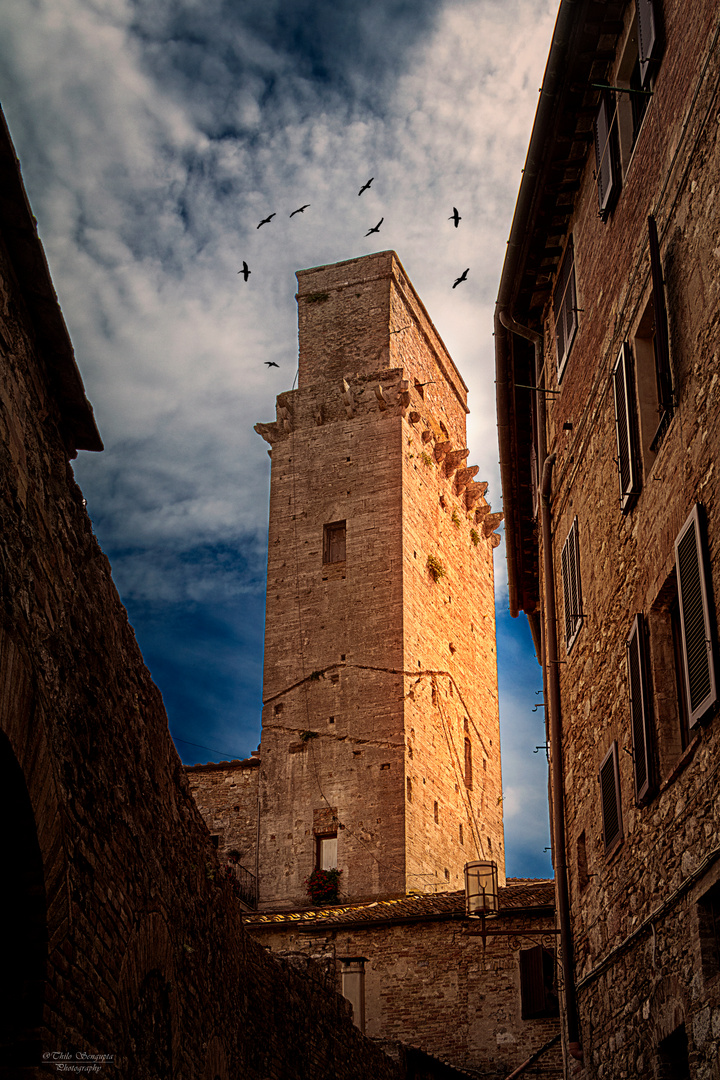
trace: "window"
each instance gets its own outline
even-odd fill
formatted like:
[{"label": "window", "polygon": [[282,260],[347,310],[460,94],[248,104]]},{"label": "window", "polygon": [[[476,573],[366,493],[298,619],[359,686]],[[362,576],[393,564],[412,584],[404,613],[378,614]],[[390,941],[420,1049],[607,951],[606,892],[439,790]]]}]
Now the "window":
[{"label": "window", "polygon": [[559,1016],[559,1005],[555,985],[555,962],[553,952],[539,945],[529,949],[520,950],[519,956],[520,966],[521,1009],[522,1019],[530,1019]]},{"label": "window", "polygon": [[316,837],[316,868],[322,870],[332,870],[337,869],[337,833]]},{"label": "window", "polygon": [[569,653],[576,638],[582,622],[582,599],[580,575],[579,543],[578,534],[578,519],[575,518],[562,550],[561,563],[564,603],[565,629],[565,637],[566,651]]},{"label": "window", "polygon": [[720,881],[704,894],[697,905],[698,923],[703,978],[706,982],[720,974]]},{"label": "window", "polygon": [[472,789],[473,785],[472,747],[470,740],[467,736],[464,740],[464,779],[466,788]]},{"label": "window", "polygon": [[640,477],[637,462],[637,439],[634,400],[634,375],[630,345],[625,341],[620,351],[613,373],[613,379],[615,410],[621,509],[624,513],[631,508],[640,490]]},{"label": "window", "polygon": [[570,237],[558,276],[553,295],[553,302],[557,356],[558,379],[561,379],[578,326],[573,237]]},{"label": "window", "polygon": [[604,846],[606,855],[610,855],[619,845],[623,838],[617,745],[614,741],[600,767],[599,779],[601,790],[601,800]]},{"label": "window", "polygon": [[662,40],[659,14],[659,0],[637,0],[637,20],[639,65],[641,86],[647,88],[654,77],[662,50]]},{"label": "window", "polygon": [[699,506],[695,504],[675,543],[675,557],[678,587],[683,671],[689,716],[689,727],[693,726],[717,700],[717,694],[704,555],[702,543]]},{"label": "window", "polygon": [[346,521],[340,521],[323,525],[323,564],[345,563],[346,559]]},{"label": "window", "polygon": [[459,823],[459,842],[461,846],[464,846],[464,840],[463,825]]},{"label": "window", "polygon": [[602,219],[606,220],[618,196],[621,184],[617,119],[617,111],[614,97],[609,90],[603,92],[594,122],[594,134],[597,184],[598,188],[599,212]]},{"label": "window", "polygon": [[590,878],[588,867],[585,830],[583,830],[580,834],[577,840],[577,863],[578,883],[579,891],[582,893],[589,884]]},{"label": "window", "polygon": [[656,736],[654,749],[661,778],[673,770],[689,741],[689,730],[684,671],[677,578],[677,573],[674,568],[661,589],[648,614],[647,627],[649,632],[650,660],[654,693],[653,704],[653,722]]},{"label": "window", "polygon": [[434,823],[439,824],[439,806],[437,801],[434,801],[433,806]]},{"label": "window", "polygon": [[651,787],[651,746],[650,707],[648,693],[645,626],[642,616],[638,614],[634,621],[632,630],[627,640],[627,662],[633,748],[633,755],[636,802],[641,805],[646,801]]},{"label": "window", "polygon": [[639,441],[645,475],[650,471],[674,412],[674,396],[670,362],[668,325],[662,268],[657,233],[654,220],[651,216],[648,220],[648,229],[652,278],[652,291],[637,329],[634,343],[635,347]]}]

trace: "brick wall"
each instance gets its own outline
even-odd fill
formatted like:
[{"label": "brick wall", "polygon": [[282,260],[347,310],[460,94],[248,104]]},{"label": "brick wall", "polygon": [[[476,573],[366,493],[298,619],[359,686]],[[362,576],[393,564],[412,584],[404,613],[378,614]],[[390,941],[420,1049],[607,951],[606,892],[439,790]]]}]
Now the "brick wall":
[{"label": "brick wall", "polygon": [[[260,904],[296,906],[306,900],[304,881],[313,870],[317,815],[328,812],[337,816],[341,896],[401,895],[409,888],[458,888],[465,860],[480,851],[504,868],[492,571],[493,529],[497,524],[468,465],[465,449],[466,387],[393,252],[298,273],[300,373],[298,390],[279,396],[276,423],[256,425],[272,447],[261,781]],[[323,524],[346,521],[346,560],[338,565],[323,564]],[[471,746],[475,783],[465,787],[465,739]],[[430,556],[445,573],[435,583],[427,567]]]}]

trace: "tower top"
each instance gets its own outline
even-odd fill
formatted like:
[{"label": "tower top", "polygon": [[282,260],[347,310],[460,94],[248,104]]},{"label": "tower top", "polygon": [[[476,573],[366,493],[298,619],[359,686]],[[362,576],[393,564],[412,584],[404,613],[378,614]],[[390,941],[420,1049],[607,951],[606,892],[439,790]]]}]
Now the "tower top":
[{"label": "tower top", "polygon": [[463,408],[467,412],[467,387],[395,252],[389,250],[333,264],[298,271],[299,371],[299,387],[309,386],[329,378],[343,378],[351,374],[370,375],[384,368],[410,367],[404,344],[407,330],[418,331]]}]

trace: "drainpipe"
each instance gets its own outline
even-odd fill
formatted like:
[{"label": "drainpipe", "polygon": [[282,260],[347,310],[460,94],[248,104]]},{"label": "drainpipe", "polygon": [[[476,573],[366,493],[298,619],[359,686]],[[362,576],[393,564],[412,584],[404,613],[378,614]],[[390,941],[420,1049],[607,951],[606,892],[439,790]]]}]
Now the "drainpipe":
[{"label": "drainpipe", "polygon": [[556,456],[554,452],[546,458],[543,467],[540,496],[543,554],[544,602],[546,621],[545,650],[546,654],[550,742],[551,788],[551,812],[553,831],[553,850],[556,887],[556,897],[564,971],[566,1020],[568,1033],[568,1049],[571,1056],[582,1063],[583,1053],[579,1038],[579,1019],[574,974],[574,954],[571,930],[563,798],[560,692],[557,649],[555,589],[550,510],[550,495],[552,471]]}]

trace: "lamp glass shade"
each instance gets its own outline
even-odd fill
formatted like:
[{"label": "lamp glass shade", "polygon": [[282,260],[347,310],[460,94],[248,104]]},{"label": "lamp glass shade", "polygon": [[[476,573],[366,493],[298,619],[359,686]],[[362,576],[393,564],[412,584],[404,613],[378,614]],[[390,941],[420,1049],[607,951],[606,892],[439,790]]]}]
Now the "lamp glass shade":
[{"label": "lamp glass shade", "polygon": [[465,878],[466,910],[467,914],[479,916],[497,913],[499,906],[497,864],[493,861],[476,861],[465,864]]}]

